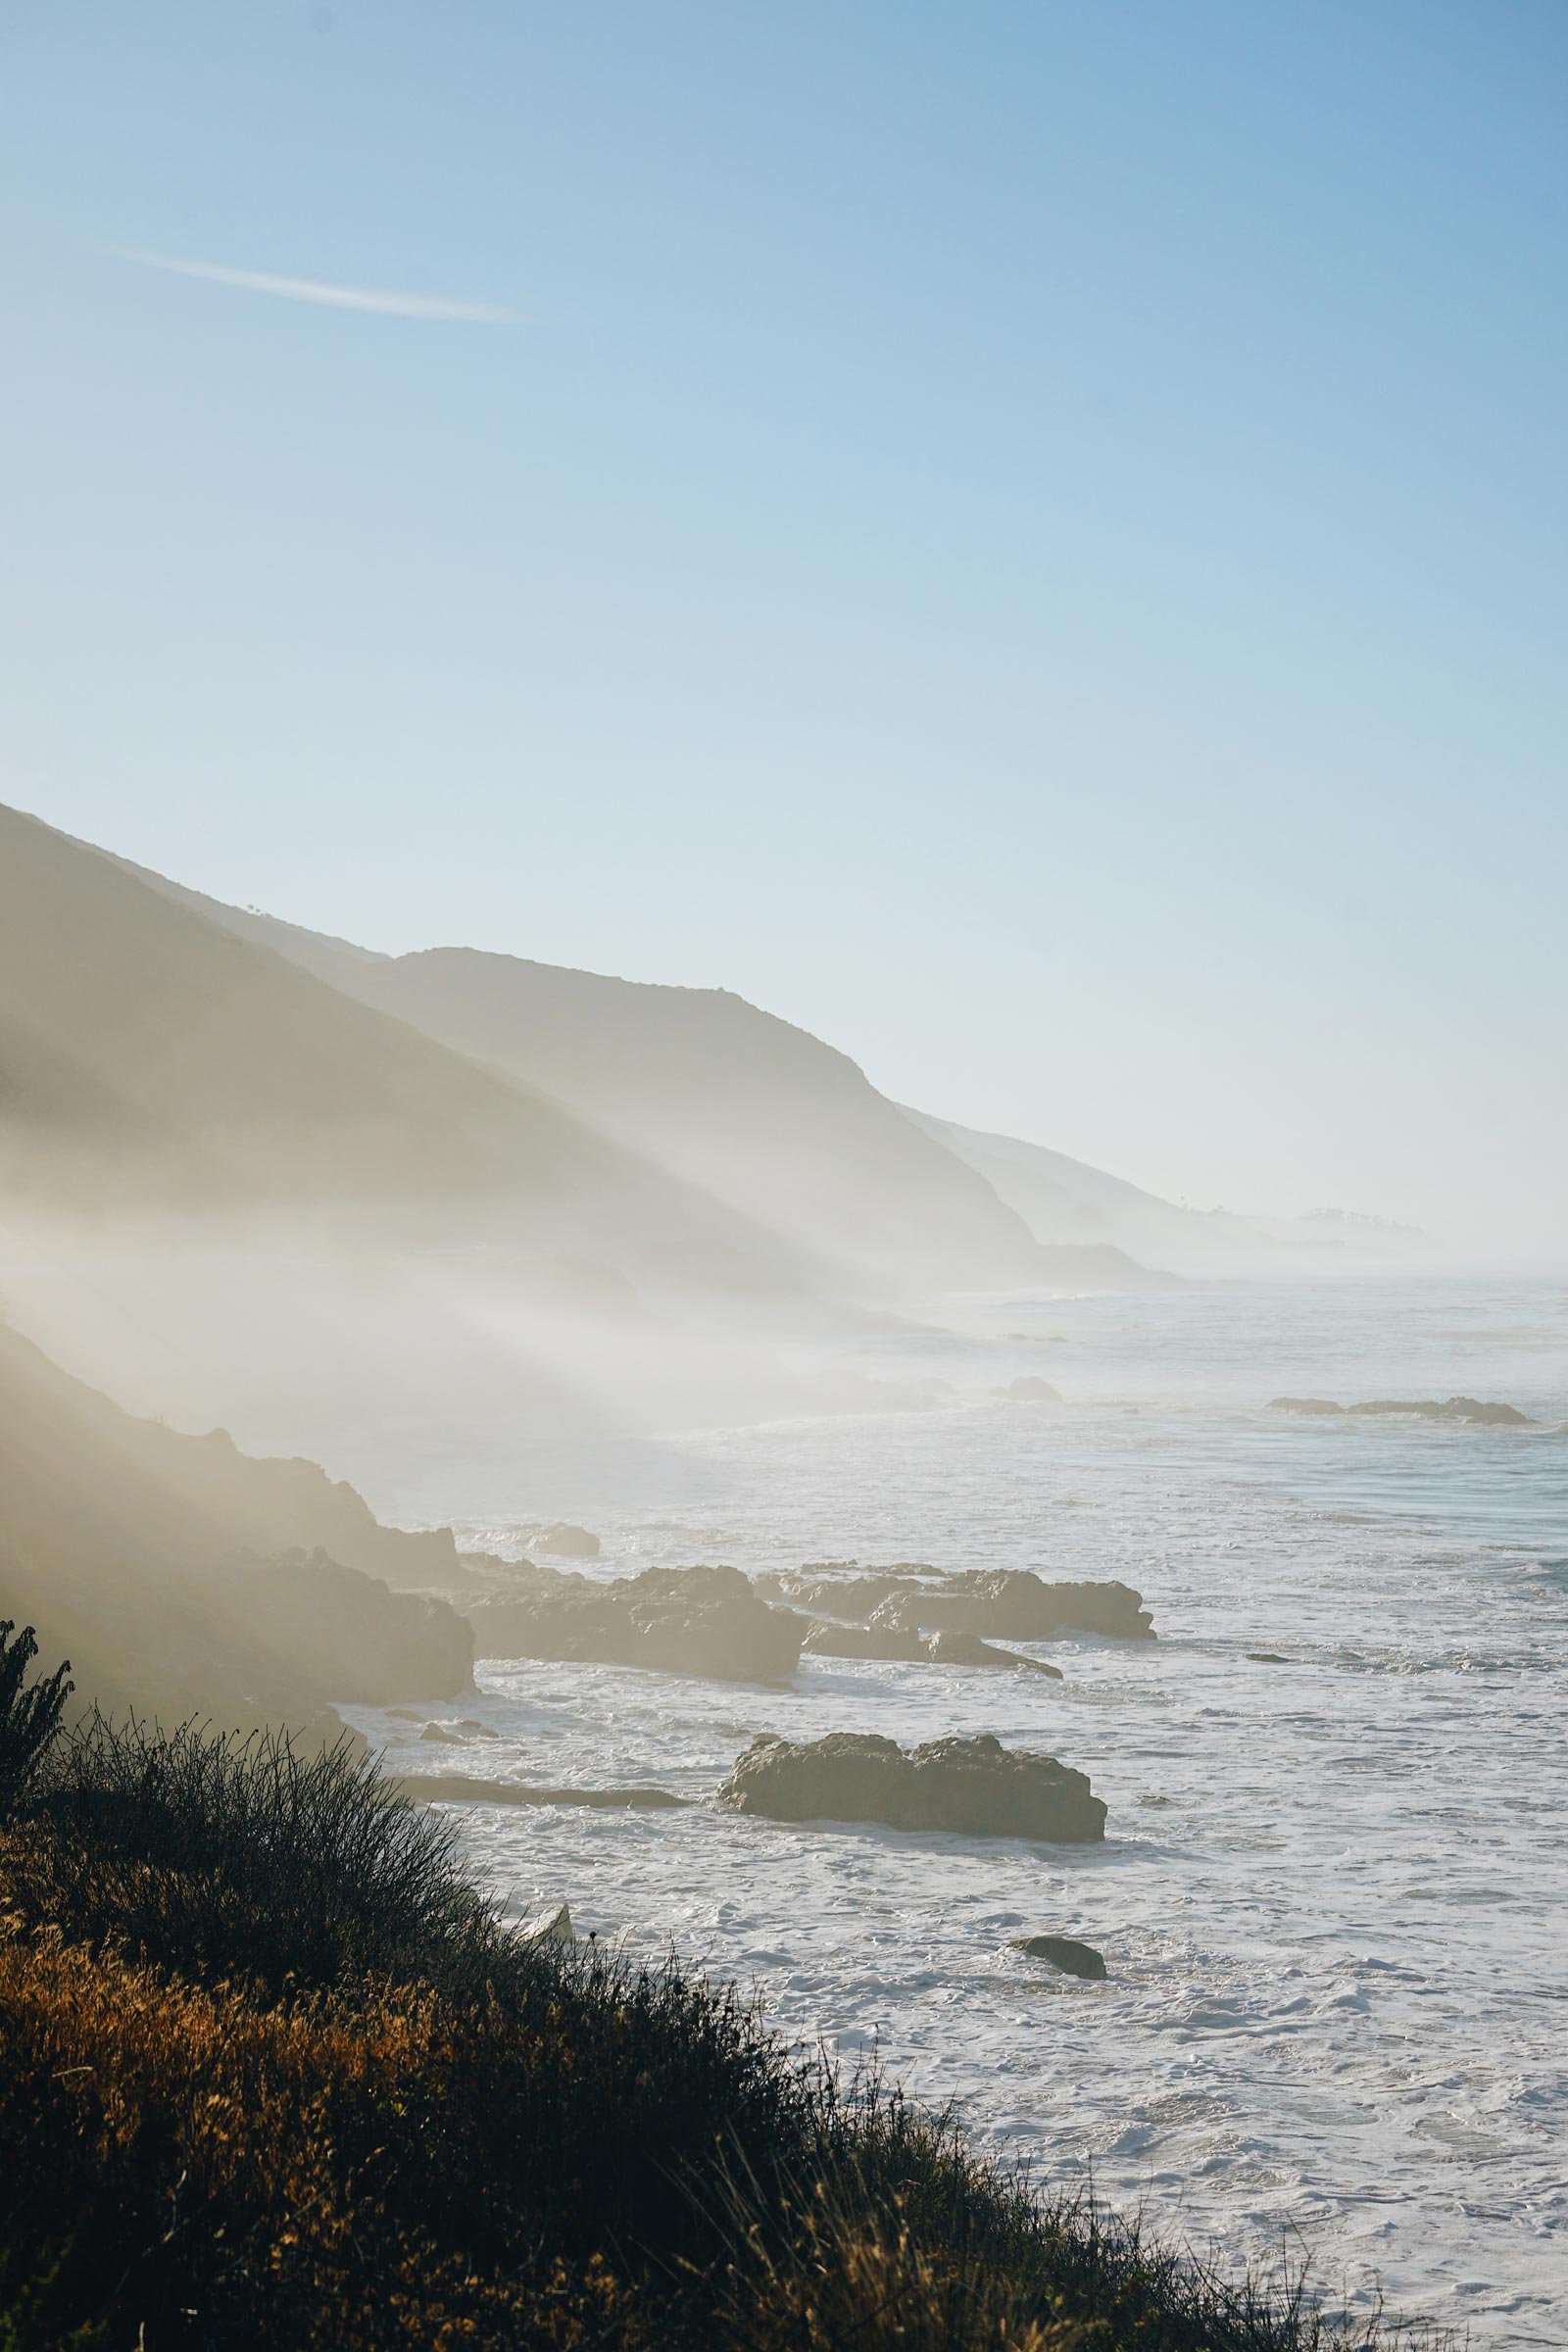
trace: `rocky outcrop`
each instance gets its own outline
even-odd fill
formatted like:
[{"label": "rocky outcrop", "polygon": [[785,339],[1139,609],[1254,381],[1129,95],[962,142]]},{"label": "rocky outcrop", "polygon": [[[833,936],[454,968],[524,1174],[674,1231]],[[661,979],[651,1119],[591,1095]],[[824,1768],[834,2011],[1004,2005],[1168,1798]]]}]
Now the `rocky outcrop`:
[{"label": "rocky outcrop", "polygon": [[343,1566],[322,1552],[295,1549],[270,1560],[234,1562],[220,1583],[237,1631],[273,1651],[285,1650],[291,1640],[309,1654],[316,1672],[334,1697],[354,1704],[383,1705],[415,1695],[445,1698],[472,1690],[473,1640],[467,1621],[445,1601],[424,1594],[394,1590],[359,1570]]},{"label": "rocky outcrop", "polygon": [[1502,1427],[1537,1426],[1531,1416],[1506,1403],[1483,1400],[1460,1395],[1443,1400],[1378,1398],[1345,1406],[1330,1398],[1282,1396],[1270,1400],[1270,1409],[1305,1416],[1402,1417],[1474,1426]]},{"label": "rocky outcrop", "polygon": [[1057,1391],[1044,1378],[1034,1375],[1016,1377],[1009,1383],[993,1391],[994,1395],[1009,1401],[1059,1404],[1062,1400]]},{"label": "rocky outcrop", "polygon": [[844,1563],[846,1573],[835,1573],[831,1567],[808,1567],[799,1571],[760,1575],[753,1581],[762,1594],[862,1624],[880,1601],[905,1590],[919,1590],[937,1572],[917,1564],[901,1564],[888,1568],[856,1572],[856,1563]]},{"label": "rocky outcrop", "polygon": [[471,1615],[478,1655],[634,1665],[670,1672],[731,1679],[780,1681],[794,1674],[808,1620],[795,1612],[766,1605],[741,1571],[725,1565],[648,1570],[633,1578],[604,1581],[536,1571],[530,1589],[512,1597],[473,1604]]},{"label": "rocky outcrop", "polygon": [[1013,1940],[1013,1948],[1030,1957],[1045,1960],[1060,1971],[1090,1981],[1104,1981],[1107,1972],[1103,1955],[1096,1948],[1078,1939],[1050,1934],[1043,1934]]},{"label": "rocky outcrop", "polygon": [[947,1577],[939,1588],[910,1588],[888,1597],[873,1610],[869,1623],[896,1628],[910,1626],[1023,1641],[1041,1641],[1071,1632],[1086,1632],[1114,1639],[1153,1640],[1152,1620],[1137,1592],[1118,1581],[1049,1583],[1027,1570],[962,1571]]},{"label": "rocky outcrop", "polygon": [[1004,1749],[995,1737],[948,1738],[904,1751],[890,1740],[871,1735],[832,1734],[815,1742],[797,1744],[770,1735],[760,1736],[737,1762],[716,1794],[718,1803],[735,1811],[785,1821],[828,1820],[880,1822],[897,1829],[1072,1842],[1102,1839],[1106,1807],[1093,1795],[1088,1778],[1049,1756]]}]

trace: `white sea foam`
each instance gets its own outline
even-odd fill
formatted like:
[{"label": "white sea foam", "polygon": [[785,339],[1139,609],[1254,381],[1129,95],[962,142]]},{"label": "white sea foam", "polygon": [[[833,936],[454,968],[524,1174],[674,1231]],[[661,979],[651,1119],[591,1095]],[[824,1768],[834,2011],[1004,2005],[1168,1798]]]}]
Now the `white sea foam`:
[{"label": "white sea foam", "polygon": [[[968,1301],[940,1360],[965,1401],[935,1412],[797,1424],[544,1457],[453,1452],[406,1466],[405,1510],[482,1522],[492,1540],[544,1509],[585,1519],[607,1540],[602,1571],[712,1557],[755,1569],[847,1555],[1127,1579],[1155,1610],[1156,1645],[1053,1644],[1068,1680],[811,1659],[790,1690],[759,1690],[597,1667],[486,1666],[478,1711],[502,1739],[474,1747],[472,1769],[597,1783],[636,1779],[704,1799],[753,1732],[876,1728],[906,1741],[983,1729],[1084,1767],[1111,1810],[1103,1848],[1037,1848],[855,1827],[790,1828],[717,1814],[468,1810],[465,1829],[477,1863],[521,1911],[568,1897],[577,1924],[652,1951],[667,1945],[762,1988],[779,2028],[852,2057],[874,2047],[891,2071],[1056,2180],[1082,2180],[1239,2264],[1304,2236],[1321,2277],[1469,2328],[1477,2346],[1560,2346],[1568,2325],[1568,2094],[1563,1671],[1568,1604],[1568,1292],[1544,1286],[1487,1293],[1449,1284],[1409,1290],[1175,1294],[1149,1299]],[[1273,1393],[1445,1395],[1460,1389],[1507,1397],[1543,1417],[1539,1432],[1290,1420],[1263,1410]],[[1083,1936],[1107,1954],[1105,1984],[1067,1980],[1008,1949],[1026,1927]],[[989,1388],[1043,1360],[1019,1330],[1067,1334],[1049,1358],[1060,1410],[996,1403]],[[856,1360],[874,1373],[928,1365],[928,1343],[916,1334]],[[408,1725],[359,1718],[411,1770],[429,1760]]]}]

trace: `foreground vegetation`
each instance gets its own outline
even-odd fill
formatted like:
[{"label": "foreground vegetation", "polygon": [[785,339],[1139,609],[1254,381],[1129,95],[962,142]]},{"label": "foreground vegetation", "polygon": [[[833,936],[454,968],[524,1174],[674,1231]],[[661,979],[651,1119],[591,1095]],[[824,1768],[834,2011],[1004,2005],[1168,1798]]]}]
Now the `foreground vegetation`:
[{"label": "foreground vegetation", "polygon": [[307,1756],[278,1739],[228,1740],[91,1721],[61,1734],[62,1683],[24,1685],[27,1642],[0,1627],[0,2352],[80,2352],[196,2346],[383,2352],[390,2347],[723,2347],[729,2352],[1009,2347],[1009,2352],[1293,2352],[1391,2338],[1334,2325],[1290,2281],[1230,2287],[1084,2205],[1051,2206],[970,2152],[957,2132],[873,2084],[850,2086],[769,2039],[753,2006],[673,1965],[640,1969],[598,1951],[529,1944],[511,1935],[462,1880],[446,1829],[342,1749]]}]

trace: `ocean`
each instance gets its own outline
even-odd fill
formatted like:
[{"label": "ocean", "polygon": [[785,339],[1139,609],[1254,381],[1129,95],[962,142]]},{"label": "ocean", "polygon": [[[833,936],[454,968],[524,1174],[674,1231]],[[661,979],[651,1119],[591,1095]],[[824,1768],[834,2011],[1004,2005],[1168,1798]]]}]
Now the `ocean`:
[{"label": "ocean", "polygon": [[[423,1745],[411,1724],[357,1711],[393,1765],[596,1783],[656,1783],[698,1802],[678,1813],[460,1809],[472,1864],[517,1914],[565,1898],[577,1924],[643,1955],[669,1951],[758,1988],[778,2031],[855,2064],[868,2058],[1054,2186],[1086,2187],[1230,2266],[1304,2256],[1322,2286],[1457,2328],[1479,2347],[1554,2347],[1568,2340],[1568,1854],[1562,1677],[1568,1649],[1568,1284],[1434,1282],[951,1299],[922,1323],[845,1349],[841,1367],[881,1381],[948,1383],[937,1405],[545,1449],[448,1430],[428,1459],[375,1465],[374,1501],[504,1549],[540,1516],[581,1518],[604,1542],[596,1573],[714,1559],[754,1571],[849,1558],[1126,1580],[1154,1612],[1154,1644],[1063,1641],[1046,1650],[1067,1678],[808,1658],[788,1690],[526,1662],[482,1665],[479,1699],[451,1706],[500,1735],[464,1750]],[[808,1739],[834,1729],[880,1731],[906,1742],[983,1730],[1084,1769],[1110,1809],[1103,1846],[1068,1848],[731,1818],[704,1801],[757,1731]],[[1447,1396],[1502,1398],[1536,1417],[1530,1430],[1288,1417],[1267,1408],[1272,1396]],[[1030,1930],[1081,1936],[1106,1954],[1105,1984],[1065,1979],[1009,1947]],[[1023,1374],[1049,1379],[1060,1404],[1013,1403],[993,1393]]]}]

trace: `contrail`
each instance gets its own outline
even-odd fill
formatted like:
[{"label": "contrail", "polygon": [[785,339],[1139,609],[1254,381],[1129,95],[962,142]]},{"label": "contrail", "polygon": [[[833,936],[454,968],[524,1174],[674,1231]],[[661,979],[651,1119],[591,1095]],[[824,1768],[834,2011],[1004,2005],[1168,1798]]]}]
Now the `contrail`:
[{"label": "contrail", "polygon": [[252,270],[134,249],[112,247],[104,249],[139,265],[262,294],[337,309],[434,321],[486,324],[514,324],[514,314],[501,306],[379,290]]}]

